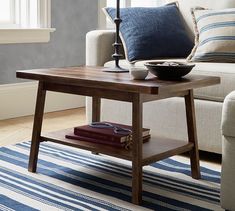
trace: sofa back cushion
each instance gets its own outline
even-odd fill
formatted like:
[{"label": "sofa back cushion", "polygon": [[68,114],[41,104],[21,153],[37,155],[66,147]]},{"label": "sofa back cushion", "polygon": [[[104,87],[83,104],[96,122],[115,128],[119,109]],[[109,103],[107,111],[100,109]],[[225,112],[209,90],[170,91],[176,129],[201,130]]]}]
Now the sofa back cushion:
[{"label": "sofa back cushion", "polygon": [[235,8],[235,0],[177,0],[166,0],[166,3],[176,2],[177,1],[181,13],[186,23],[188,32],[191,36],[192,39],[194,39],[194,26],[192,17],[191,12],[191,8],[200,7],[206,8],[209,9],[220,9],[231,8]]},{"label": "sofa back cushion", "polygon": [[195,25],[195,46],[187,60],[195,62],[207,61],[208,62],[228,62],[235,63],[235,8],[224,9],[214,10],[209,9],[209,10],[201,8],[196,8],[192,10],[192,14],[194,19]]}]

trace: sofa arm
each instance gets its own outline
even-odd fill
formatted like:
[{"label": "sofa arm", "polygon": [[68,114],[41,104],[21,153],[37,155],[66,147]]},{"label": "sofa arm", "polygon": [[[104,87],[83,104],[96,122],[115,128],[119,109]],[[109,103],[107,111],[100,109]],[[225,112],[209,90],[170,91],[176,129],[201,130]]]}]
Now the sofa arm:
[{"label": "sofa arm", "polygon": [[112,30],[95,30],[87,33],[86,38],[86,65],[91,66],[103,66],[104,64],[112,59],[113,49],[112,44],[114,43],[115,39],[115,32]]},{"label": "sofa arm", "polygon": [[226,97],[224,101],[223,107],[222,118],[222,133],[224,136],[228,136],[233,137],[235,138],[235,90],[228,95]]},{"label": "sofa arm", "polygon": [[235,164],[234,166],[235,160],[235,91],[233,91],[227,96],[226,97],[223,105],[222,120],[222,128],[223,140],[222,147],[223,145],[222,156],[222,164],[221,185],[221,204],[224,209],[232,211],[235,210],[235,202],[234,198],[235,194]]}]

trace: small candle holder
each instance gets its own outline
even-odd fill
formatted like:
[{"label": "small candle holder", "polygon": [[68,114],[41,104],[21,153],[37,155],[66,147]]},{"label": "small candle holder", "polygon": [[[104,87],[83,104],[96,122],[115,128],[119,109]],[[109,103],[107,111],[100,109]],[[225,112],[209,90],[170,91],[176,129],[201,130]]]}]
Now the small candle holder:
[{"label": "small candle holder", "polygon": [[119,62],[120,58],[124,57],[122,56],[124,55],[120,54],[120,48],[122,45],[120,41],[120,36],[119,38],[120,30],[120,25],[122,21],[122,19],[120,17],[120,0],[116,0],[116,16],[114,20],[115,25],[116,25],[115,42],[113,45],[114,47],[114,54],[112,56],[115,62],[115,67],[107,68],[105,68],[104,72],[122,73],[129,72],[129,70],[124,68],[120,67]]}]

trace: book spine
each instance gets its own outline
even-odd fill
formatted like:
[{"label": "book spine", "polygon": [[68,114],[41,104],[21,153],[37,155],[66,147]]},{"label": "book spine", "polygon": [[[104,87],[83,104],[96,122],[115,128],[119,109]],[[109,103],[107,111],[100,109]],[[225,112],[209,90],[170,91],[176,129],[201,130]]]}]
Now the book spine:
[{"label": "book spine", "polygon": [[65,137],[69,139],[77,140],[95,143],[107,145],[112,146],[118,147],[122,148],[125,147],[125,144],[113,142],[107,141],[96,139],[91,138],[87,137],[79,136],[66,135]]},{"label": "book spine", "polygon": [[123,142],[127,141],[127,137],[122,137],[121,139],[117,137],[101,134],[94,132],[90,132],[82,130],[78,128],[74,128],[74,134],[78,136],[89,137],[89,138],[98,139],[106,141],[108,141],[120,143],[125,143]]}]

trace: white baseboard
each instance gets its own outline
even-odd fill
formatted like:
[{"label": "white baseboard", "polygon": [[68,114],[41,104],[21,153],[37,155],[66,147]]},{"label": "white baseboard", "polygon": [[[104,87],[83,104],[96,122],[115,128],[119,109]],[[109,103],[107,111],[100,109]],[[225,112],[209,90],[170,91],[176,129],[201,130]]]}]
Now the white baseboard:
[{"label": "white baseboard", "polygon": [[[34,114],[36,98],[37,90],[37,82],[25,82],[27,83],[8,84],[4,85],[0,85],[0,120],[30,115]],[[45,112],[49,112],[63,110],[80,107],[85,107],[85,97],[81,96],[74,95],[61,93],[51,92],[47,92],[45,110]]]}]

